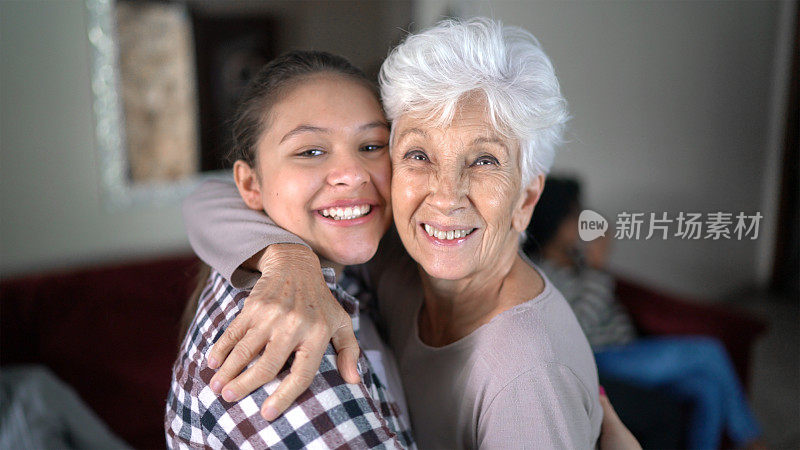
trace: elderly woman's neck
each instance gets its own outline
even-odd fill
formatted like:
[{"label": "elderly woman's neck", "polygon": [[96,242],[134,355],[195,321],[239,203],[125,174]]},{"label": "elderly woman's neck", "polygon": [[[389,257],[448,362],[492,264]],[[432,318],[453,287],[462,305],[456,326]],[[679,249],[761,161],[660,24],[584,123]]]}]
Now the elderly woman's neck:
[{"label": "elderly woman's neck", "polygon": [[[509,251],[488,269],[461,280],[443,280],[433,278],[421,271],[425,302],[420,315],[420,338],[427,344],[433,346],[443,346],[461,339],[499,314],[534,297],[542,292],[544,284],[537,272],[518,256],[517,251]],[[531,279],[539,281],[532,284]]]}]

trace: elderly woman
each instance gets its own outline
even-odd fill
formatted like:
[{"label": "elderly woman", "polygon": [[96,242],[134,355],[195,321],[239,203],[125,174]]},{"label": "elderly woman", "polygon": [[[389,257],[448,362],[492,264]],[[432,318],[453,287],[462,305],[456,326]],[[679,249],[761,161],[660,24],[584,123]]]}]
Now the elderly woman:
[{"label": "elderly woman", "polygon": [[[397,358],[417,441],[421,448],[594,448],[602,419],[595,365],[588,343],[562,294],[529,262],[519,255],[519,243],[541,192],[567,117],[566,105],[551,63],[531,33],[484,19],[447,21],[410,38],[393,50],[381,68],[381,96],[392,126],[390,143],[393,168],[391,199],[397,233],[390,232],[365,272],[388,340]],[[201,201],[209,195],[202,192],[188,200],[185,210],[191,241],[200,256],[235,283],[252,283],[257,277],[246,270],[266,244],[294,241],[276,233],[266,217],[235,204]],[[231,351],[234,345],[247,346],[252,355],[271,338],[253,339],[258,331],[240,324],[223,338],[209,356],[216,368],[223,360],[221,380],[244,395],[255,386],[229,381],[248,363],[237,357],[249,351]],[[284,285],[299,286],[319,280],[297,279],[291,257],[286,259]],[[288,302],[283,296],[262,290],[259,296],[252,295],[246,302]],[[323,299],[302,299],[302,295],[290,299],[313,311]],[[293,335],[301,316],[293,314],[282,333]],[[312,214],[348,216],[347,211],[308,211]],[[262,358],[289,352],[268,346]],[[288,254],[309,251],[298,245],[283,247]],[[240,318],[243,325],[265,318]]]}]

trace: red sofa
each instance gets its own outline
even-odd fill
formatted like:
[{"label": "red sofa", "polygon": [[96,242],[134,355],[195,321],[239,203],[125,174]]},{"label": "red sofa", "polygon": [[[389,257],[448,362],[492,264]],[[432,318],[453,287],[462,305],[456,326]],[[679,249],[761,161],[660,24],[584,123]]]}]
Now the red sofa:
[{"label": "red sofa", "polygon": [[178,343],[178,321],[192,287],[197,260],[192,256],[179,257],[89,269],[30,276],[3,281],[0,287],[0,364],[23,363],[37,363],[46,365],[63,380],[75,388],[83,399],[121,438],[137,448],[165,448],[163,416],[172,363],[177,355]]},{"label": "red sofa", "polygon": [[[198,260],[191,256],[179,256],[141,262],[20,277],[0,281],[0,365],[19,363],[36,363],[46,365],[62,379],[75,388],[87,404],[123,439],[137,448],[164,448],[163,415],[172,362],[177,354],[179,318],[193,286]],[[651,333],[694,333],[709,334],[720,338],[728,348],[743,379],[747,381],[748,361],[754,338],[765,328],[763,323],[727,308],[715,305],[696,305],[654,292],[632,282],[620,280],[618,291],[622,301],[632,314],[641,331]]]},{"label": "red sofa", "polygon": [[[755,339],[767,328],[762,320],[747,315],[741,311],[724,304],[706,304],[653,291],[638,283],[617,277],[617,296],[631,315],[640,333],[644,335],[692,334],[715,337],[725,345],[741,381],[746,389],[749,381],[749,361]],[[644,448],[685,448],[691,410],[691,406],[662,390],[634,386],[624,381],[605,378],[601,375],[601,380],[620,417],[638,439]],[[721,448],[733,448],[732,442],[725,435]]]},{"label": "red sofa", "polygon": [[766,330],[766,322],[727,304],[711,304],[675,296],[652,290],[637,282],[617,277],[617,297],[634,319],[635,325],[641,334],[654,335],[696,334],[714,337],[720,340],[725,346],[743,385],[747,388],[750,380],[749,363],[755,339]]}]

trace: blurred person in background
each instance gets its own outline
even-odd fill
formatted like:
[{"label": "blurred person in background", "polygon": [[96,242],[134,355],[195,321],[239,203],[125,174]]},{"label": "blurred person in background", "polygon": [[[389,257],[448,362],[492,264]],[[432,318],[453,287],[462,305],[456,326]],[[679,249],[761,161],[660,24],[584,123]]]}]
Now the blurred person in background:
[{"label": "blurred person in background", "polygon": [[606,269],[609,252],[609,240],[604,236],[584,244],[579,235],[579,215],[582,209],[580,184],[575,180],[550,176],[528,227],[528,240],[523,247],[567,299],[592,347],[600,376],[627,382],[647,388],[658,388],[688,401],[692,404],[687,442],[690,449],[715,449],[719,447],[724,430],[738,447],[763,448],[760,428],[748,404],[742,387],[724,346],[714,338],[698,336],[639,337],[628,314],[615,297],[615,281]]}]

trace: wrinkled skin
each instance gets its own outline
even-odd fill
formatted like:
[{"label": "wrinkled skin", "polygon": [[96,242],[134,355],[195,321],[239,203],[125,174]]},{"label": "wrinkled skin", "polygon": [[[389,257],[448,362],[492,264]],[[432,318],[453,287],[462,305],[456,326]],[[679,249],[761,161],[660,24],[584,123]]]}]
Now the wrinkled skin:
[{"label": "wrinkled skin", "polygon": [[[538,273],[521,260],[517,253],[520,233],[526,229],[544,183],[544,176],[538,176],[527,186],[522,187],[519,143],[496,131],[487,115],[484,101],[478,97],[462,101],[450,123],[442,126],[432,125],[431,121],[406,115],[395,122],[392,148],[393,177],[392,196],[395,225],[408,253],[420,265],[425,299],[420,315],[420,338],[429,345],[440,346],[454,342],[467,335],[499,313],[539,293],[544,284]],[[436,233],[452,232],[443,238]]]},{"label": "wrinkled skin", "polygon": [[[515,253],[519,233],[525,229],[543,183],[544,176],[538,177],[530,188],[522,189],[519,162],[519,143],[494,132],[481,102],[464,105],[448,127],[428,127],[425,120],[402,116],[395,125],[395,141],[392,148],[393,178],[392,194],[395,225],[406,249],[430,277],[451,280],[465,280]],[[431,245],[422,224],[429,224],[443,228],[475,229],[460,245],[446,247]]]}]

